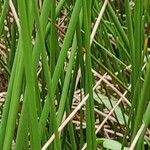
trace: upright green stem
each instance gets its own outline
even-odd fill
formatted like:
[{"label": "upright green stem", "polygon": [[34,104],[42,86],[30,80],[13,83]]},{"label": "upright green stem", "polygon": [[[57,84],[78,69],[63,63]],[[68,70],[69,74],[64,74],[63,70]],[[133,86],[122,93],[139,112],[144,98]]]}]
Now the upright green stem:
[{"label": "upright green stem", "polygon": [[89,97],[86,103],[86,131],[87,149],[89,150],[94,149],[92,150],[96,150],[96,142],[95,129],[95,125],[94,108],[93,92],[92,88],[93,82],[91,69],[92,69],[91,59],[90,44],[90,39],[91,21],[91,15],[89,14],[91,10],[91,3],[86,1],[87,0],[83,0],[83,9],[84,17],[83,21],[85,33],[84,40],[85,40],[84,42],[85,52],[86,50],[85,69],[86,74],[85,77],[85,90],[86,94],[89,94]]}]

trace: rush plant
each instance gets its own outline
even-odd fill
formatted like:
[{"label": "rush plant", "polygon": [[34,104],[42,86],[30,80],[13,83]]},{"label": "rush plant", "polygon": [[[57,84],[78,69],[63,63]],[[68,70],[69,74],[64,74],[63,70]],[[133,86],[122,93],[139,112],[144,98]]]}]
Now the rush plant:
[{"label": "rush plant", "polygon": [[150,149],[149,129],[150,121],[150,62],[149,58],[150,44],[150,4],[149,0],[119,0],[113,1],[103,0],[75,0],[71,1],[67,0],[0,0],[0,72],[5,73],[8,80],[7,91],[2,91],[6,93],[5,100],[0,97],[0,150],[8,150],[12,149],[19,150],[37,150],[41,149],[60,150],[62,149],[67,150],[89,149],[87,150],[105,149],[120,150],[127,149],[131,150],[135,149],[139,150]]}]

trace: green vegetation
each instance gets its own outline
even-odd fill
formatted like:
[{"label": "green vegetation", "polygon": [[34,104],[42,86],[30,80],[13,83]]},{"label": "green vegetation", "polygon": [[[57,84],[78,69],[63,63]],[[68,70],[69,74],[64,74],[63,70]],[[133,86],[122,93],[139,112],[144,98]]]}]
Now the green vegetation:
[{"label": "green vegetation", "polygon": [[[150,62],[149,58],[150,48],[150,0],[119,0],[113,1],[103,0],[31,0],[0,0],[0,102],[0,150],[40,150],[44,150],[48,149],[53,150],[73,150],[84,149],[91,150],[100,149],[123,150],[131,150],[135,149],[140,150],[150,149],[150,132],[149,128],[150,122]],[[3,93],[7,95],[1,97]]]}]

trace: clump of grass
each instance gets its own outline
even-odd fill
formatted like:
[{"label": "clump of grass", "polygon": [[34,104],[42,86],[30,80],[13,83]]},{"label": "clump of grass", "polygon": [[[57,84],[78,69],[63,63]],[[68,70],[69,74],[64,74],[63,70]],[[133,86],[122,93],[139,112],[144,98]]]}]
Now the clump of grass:
[{"label": "clump of grass", "polygon": [[147,0],[143,1],[137,0],[133,1],[125,0],[116,1],[82,0],[67,1],[63,0],[34,0],[28,1],[6,0],[4,1],[0,0],[0,47],[5,57],[4,59],[0,57],[0,65],[8,79],[8,83],[7,94],[4,101],[0,101],[0,138],[0,148],[5,150],[12,149],[20,150],[21,149],[74,149],[113,149],[141,149],[149,147],[149,128],[150,121],[149,117],[150,107],[149,101],[150,97],[149,91],[150,75],[149,48],[149,38],[150,2]]}]

